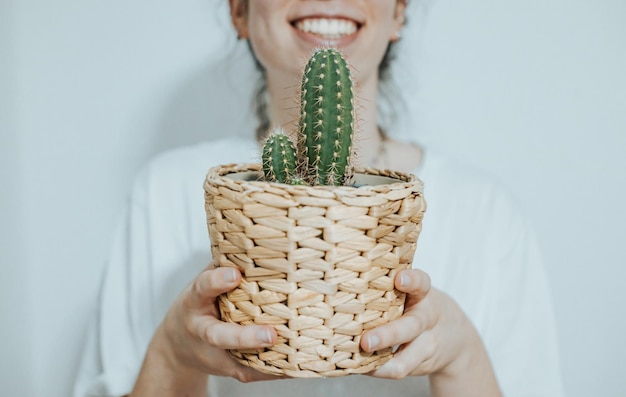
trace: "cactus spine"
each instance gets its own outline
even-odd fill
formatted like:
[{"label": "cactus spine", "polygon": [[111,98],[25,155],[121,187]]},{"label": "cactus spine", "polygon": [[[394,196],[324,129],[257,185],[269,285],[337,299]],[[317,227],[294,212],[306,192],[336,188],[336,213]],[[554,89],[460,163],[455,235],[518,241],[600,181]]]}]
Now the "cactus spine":
[{"label": "cactus spine", "polygon": [[304,158],[303,168],[307,170],[305,179],[312,185],[341,185],[345,183],[349,172],[352,147],[353,121],[352,83],[347,63],[339,51],[335,49],[320,49],[312,56],[307,64],[302,78],[298,148],[299,155]]},{"label": "cactus spine", "polygon": [[320,49],[315,52],[306,65],[302,79],[299,128],[296,150],[287,135],[279,131],[271,134],[264,145],[262,156],[264,173],[267,181],[295,184],[326,185],[333,185],[337,186],[345,184],[349,178],[352,149],[353,123],[354,122],[352,84],[349,67],[340,52],[335,49]]},{"label": "cactus spine", "polygon": [[292,179],[300,179],[295,176],[296,166],[296,151],[294,146],[290,139],[279,129],[270,134],[264,145],[262,155],[262,162],[264,174],[267,181],[283,183],[292,183]]}]

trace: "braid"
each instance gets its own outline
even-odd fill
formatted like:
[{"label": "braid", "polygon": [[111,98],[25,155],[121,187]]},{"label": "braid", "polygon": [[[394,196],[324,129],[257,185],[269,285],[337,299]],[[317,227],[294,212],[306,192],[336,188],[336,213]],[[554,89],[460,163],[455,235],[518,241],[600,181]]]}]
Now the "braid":
[{"label": "braid", "polygon": [[255,111],[258,121],[258,125],[256,129],[256,136],[258,140],[262,139],[270,128],[270,122],[267,110],[268,106],[267,101],[267,97],[266,93],[267,89],[267,83],[264,74],[258,79],[254,101]]}]

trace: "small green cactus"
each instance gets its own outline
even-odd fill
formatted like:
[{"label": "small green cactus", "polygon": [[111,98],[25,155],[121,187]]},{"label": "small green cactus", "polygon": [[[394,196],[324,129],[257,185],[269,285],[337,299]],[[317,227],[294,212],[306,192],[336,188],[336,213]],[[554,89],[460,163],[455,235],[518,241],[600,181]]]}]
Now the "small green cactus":
[{"label": "small green cactus", "polygon": [[[327,185],[339,186],[345,184],[349,178],[352,149],[353,124],[354,118],[352,84],[349,68],[341,53],[335,49],[318,49],[307,62],[302,79],[300,102],[300,115],[295,164],[291,169],[291,142],[287,136],[281,133],[274,136],[280,136],[280,143],[270,135],[263,149],[263,166],[266,180],[294,184]],[[277,145],[289,149],[276,149]],[[288,168],[283,164],[290,164]]]},{"label": "small green cactus", "polygon": [[352,83],[347,63],[339,51],[335,49],[322,49],[315,52],[308,62],[303,75],[301,93],[301,108],[298,143],[299,155],[305,157],[303,168],[307,169],[307,180],[314,185],[344,185],[349,170],[352,147],[353,121]]},{"label": "small green cactus", "polygon": [[264,174],[267,181],[283,183],[292,183],[292,179],[296,179],[296,150],[293,144],[287,135],[286,136],[282,130],[278,129],[269,135],[263,147],[262,162]]}]

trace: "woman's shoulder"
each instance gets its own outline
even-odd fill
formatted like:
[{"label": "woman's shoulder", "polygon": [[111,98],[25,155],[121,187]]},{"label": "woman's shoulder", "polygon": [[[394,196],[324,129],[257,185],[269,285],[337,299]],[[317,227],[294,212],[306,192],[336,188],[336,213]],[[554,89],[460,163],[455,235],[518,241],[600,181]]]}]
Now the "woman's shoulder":
[{"label": "woman's shoulder", "polygon": [[194,188],[201,187],[206,174],[210,168],[221,164],[240,163],[250,163],[259,162],[258,145],[253,139],[239,138],[225,138],[218,140],[208,141],[192,145],[170,149],[155,156],[146,163],[136,177],[133,189],[133,195],[137,195],[147,191],[153,192],[184,192]]},{"label": "woman's shoulder", "polygon": [[[424,194],[427,205],[415,260],[418,266],[429,273],[437,286],[464,304],[464,308],[475,320],[481,312],[481,297],[496,293],[498,278],[503,273],[512,274],[529,265],[523,262],[531,249],[529,237],[533,234],[532,227],[518,198],[513,195],[506,183],[487,170],[483,170],[456,159],[436,153],[428,153],[419,176],[423,179],[425,188]],[[476,294],[476,288],[482,290],[481,294]]]},{"label": "woman's shoulder", "polygon": [[252,139],[233,137],[203,142],[191,145],[167,150],[154,157],[148,164],[148,168],[155,168],[166,171],[186,170],[200,166],[206,166],[210,167],[222,164],[242,162],[258,162],[259,157],[258,153],[258,144]]},{"label": "woman's shoulder", "polygon": [[506,181],[497,178],[494,174],[462,161],[436,152],[428,152],[419,176],[424,181],[424,194],[428,207],[425,217],[425,230],[427,221],[430,227],[439,231],[438,235],[447,235],[469,246],[509,246],[515,237],[529,226],[526,215],[519,197],[515,197]]},{"label": "woman's shoulder", "polygon": [[425,157],[423,166],[418,175],[424,181],[426,199],[430,194],[434,200],[450,203],[454,203],[458,209],[470,207],[475,211],[480,210],[492,212],[506,209],[501,207],[506,206],[508,210],[515,211],[520,210],[520,205],[515,197],[506,181],[501,180],[487,170],[482,169],[456,158],[448,156],[436,151],[427,151]]}]

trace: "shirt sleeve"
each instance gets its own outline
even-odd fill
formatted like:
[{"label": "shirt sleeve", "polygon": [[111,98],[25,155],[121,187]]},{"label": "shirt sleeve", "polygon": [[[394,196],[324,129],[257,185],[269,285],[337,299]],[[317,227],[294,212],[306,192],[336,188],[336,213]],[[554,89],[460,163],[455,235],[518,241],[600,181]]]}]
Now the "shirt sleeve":
[{"label": "shirt sleeve", "polygon": [[504,395],[508,397],[563,397],[562,382],[560,372],[555,324],[548,281],[535,235],[527,220],[521,216],[521,212],[509,207],[505,213],[511,216],[505,216],[498,220],[499,227],[494,231],[499,242],[499,256],[495,270],[492,274],[495,287],[485,331],[483,336]]},{"label": "shirt sleeve", "polygon": [[124,217],[115,234],[113,246],[106,265],[97,310],[94,314],[78,375],[74,387],[74,397],[85,397],[122,396],[131,392],[154,328],[152,300],[150,296],[151,288],[149,274],[150,255],[149,222],[144,208],[138,203],[131,199]]}]

